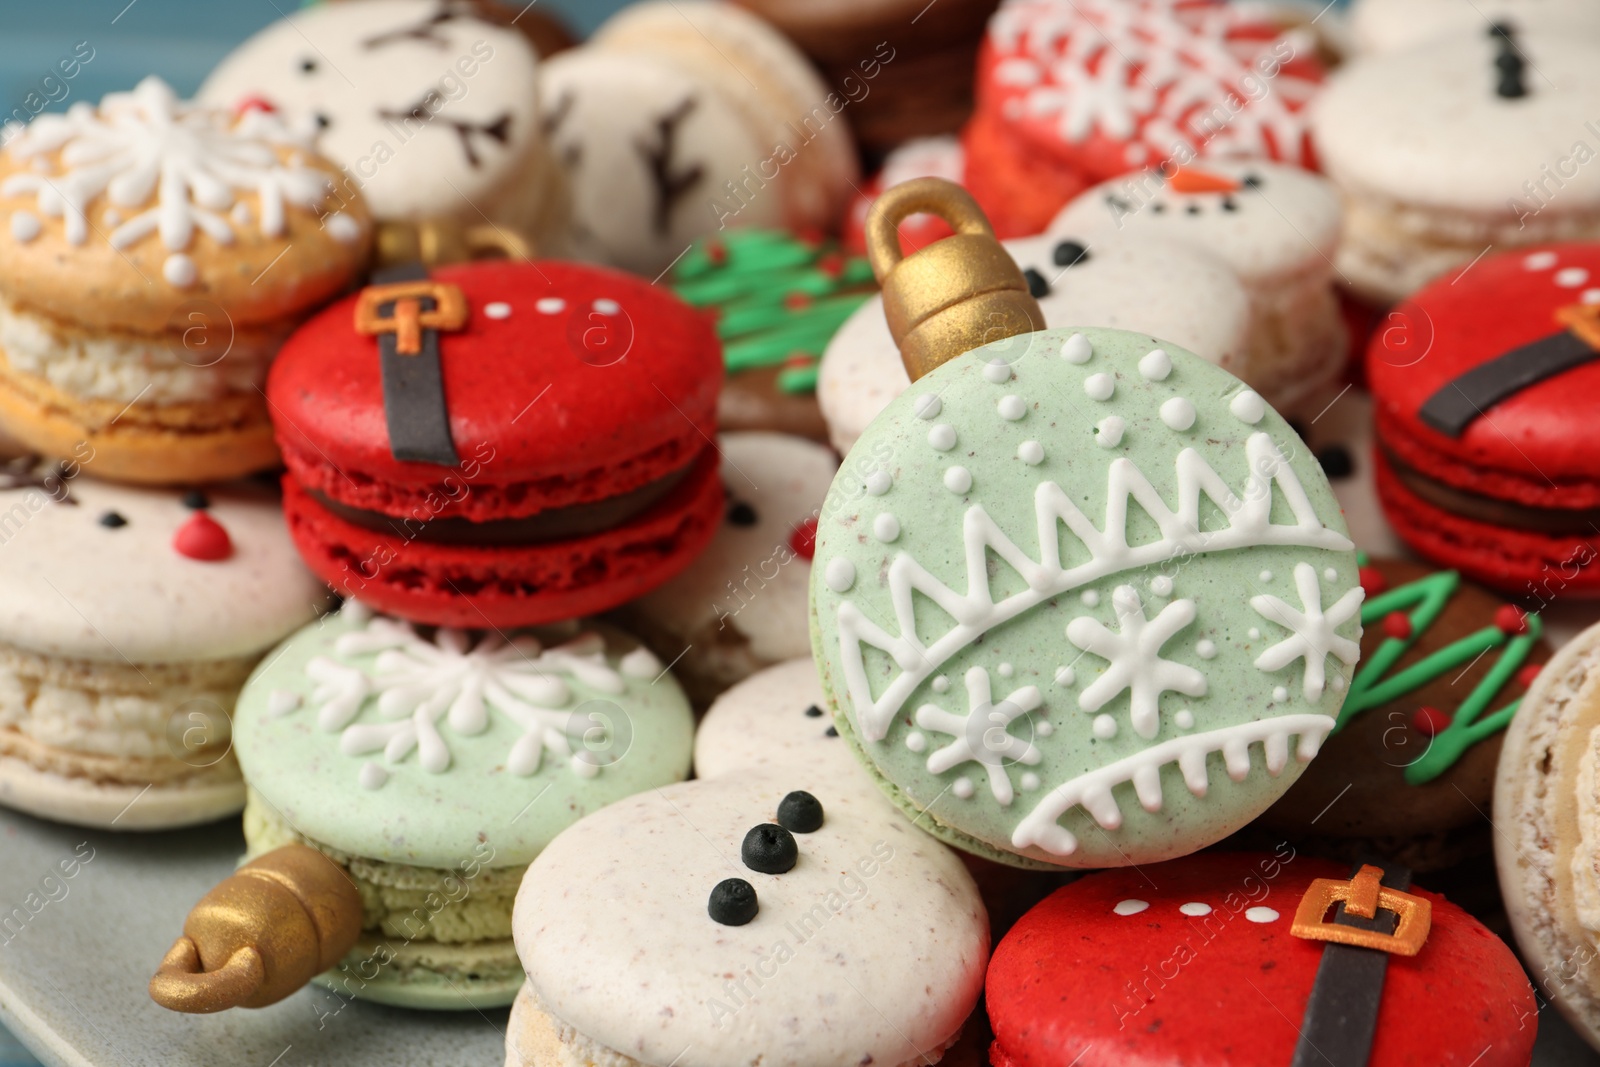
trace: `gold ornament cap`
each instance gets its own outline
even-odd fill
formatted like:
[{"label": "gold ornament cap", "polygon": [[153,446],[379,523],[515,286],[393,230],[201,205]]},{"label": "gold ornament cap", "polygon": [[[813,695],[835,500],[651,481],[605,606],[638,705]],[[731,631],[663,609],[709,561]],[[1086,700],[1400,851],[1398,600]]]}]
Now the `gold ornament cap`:
[{"label": "gold ornament cap", "polygon": [[353,947],[361,931],[363,909],[359,892],[347,872],[317,850],[297,844],[276,849],[245,865],[208,892],[187,915],[183,935],[172,945],[149,984],[150,997],[165,1008],[186,1013],[211,1013],[233,1007],[263,1007],[283,999],[338,962]]},{"label": "gold ornament cap", "polygon": [[[938,366],[970,350],[1013,336],[1045,329],[1044,316],[1020,269],[998,240],[985,214],[966,190],[944,179],[921,178],[891,187],[879,196],[868,215],[865,230],[869,259],[883,290],[884,313],[910,378],[914,381]],[[910,215],[930,213],[946,221],[957,232],[905,257],[901,249],[897,225]]]},{"label": "gold ornament cap", "polygon": [[450,219],[430,219],[418,221],[387,221],[379,224],[376,231],[374,271],[400,264],[420,262],[430,267],[497,257],[518,261],[531,261],[535,255],[535,243],[524,234],[497,224],[466,225]]}]

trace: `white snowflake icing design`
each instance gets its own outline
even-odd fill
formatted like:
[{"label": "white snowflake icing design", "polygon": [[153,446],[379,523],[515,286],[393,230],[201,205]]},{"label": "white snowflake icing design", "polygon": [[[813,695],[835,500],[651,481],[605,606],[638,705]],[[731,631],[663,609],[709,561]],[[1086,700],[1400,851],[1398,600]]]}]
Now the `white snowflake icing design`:
[{"label": "white snowflake icing design", "polygon": [[1152,619],[1147,619],[1139,595],[1132,586],[1122,585],[1113,590],[1112,603],[1122,630],[1115,632],[1093,618],[1081,616],[1068,623],[1065,634],[1074,645],[1110,662],[1105,672],[1079,694],[1079,705],[1086,712],[1095,712],[1126,689],[1130,694],[1131,723],[1136,733],[1144,739],[1153,739],[1159,731],[1159,697],[1162,692],[1170,690],[1197,697],[1207,693],[1207,680],[1197,669],[1160,657],[1162,646],[1195,619],[1195,602],[1183,598],[1169,603]]},{"label": "white snowflake icing design", "polygon": [[1303,692],[1307,700],[1314,702],[1321,698],[1326,680],[1326,657],[1331,654],[1349,666],[1359,659],[1359,643],[1336,634],[1335,629],[1355,617],[1365,596],[1361,587],[1350,588],[1331,608],[1323,611],[1321,588],[1315,568],[1304,562],[1295,565],[1294,578],[1303,609],[1297,610],[1278,597],[1271,595],[1258,595],[1250,599],[1251,607],[1268,620],[1292,631],[1290,636],[1265,650],[1255,661],[1255,667],[1268,672],[1281,670],[1297,659],[1305,660]]},{"label": "white snowflake icing design", "polygon": [[998,703],[993,702],[989,673],[984,667],[972,667],[965,674],[969,711],[964,716],[952,713],[932,704],[920,705],[915,716],[917,724],[924,729],[951,736],[952,742],[932,752],[925,763],[931,773],[942,774],[964,763],[976,762],[984,766],[992,795],[1002,805],[1009,805],[1015,796],[1007,767],[1010,762],[1034,766],[1043,757],[1033,744],[1011,734],[1008,729],[1011,723],[1041,706],[1043,697],[1036,686],[1025,686],[1015,690]]},{"label": "white snowflake icing design", "polygon": [[[381,751],[390,764],[400,763],[415,749],[423,771],[435,774],[448,770],[453,759],[440,722],[462,737],[479,735],[489,728],[491,708],[523,730],[506,757],[506,767],[513,775],[528,776],[540,769],[545,752],[566,760],[573,772],[585,778],[598,774],[599,764],[585,748],[575,751],[572,743],[595,725],[589,718],[564,709],[574,697],[565,675],[603,693],[620,694],[626,690],[626,679],[606,661],[604,638],[591,632],[549,649],[527,634],[509,641],[491,632],[475,642],[463,631],[441,627],[431,641],[403,622],[379,615],[336,639],[333,650],[341,657],[377,655],[370,667],[355,667],[324,656],[312,659],[305,671],[316,684],[309,701],[321,730],[341,733],[340,751],[353,756]],[[630,676],[644,676],[657,664],[654,657],[624,656],[623,671]],[[356,722],[374,696],[379,722]]]},{"label": "white snowflake icing design", "polygon": [[[81,102],[62,114],[41,115],[11,139],[6,149],[18,159],[35,161],[33,172],[14,174],[0,184],[0,195],[33,195],[42,216],[64,218],[67,241],[81,246],[88,238],[87,208],[103,194],[122,220],[108,234],[109,243],[122,250],[155,233],[169,251],[188,249],[196,229],[225,245],[233,243],[236,193],[243,190],[259,196],[258,225],[264,235],[275,238],[284,232],[288,205],[317,210],[326,198],[331,176],[297,162],[281,162],[277,147],[299,143],[275,117],[254,109],[237,120],[227,113],[186,104],[160,78],[148,77],[131,92],[108,94],[97,108]],[[59,150],[62,173],[52,173],[46,156]]]}]

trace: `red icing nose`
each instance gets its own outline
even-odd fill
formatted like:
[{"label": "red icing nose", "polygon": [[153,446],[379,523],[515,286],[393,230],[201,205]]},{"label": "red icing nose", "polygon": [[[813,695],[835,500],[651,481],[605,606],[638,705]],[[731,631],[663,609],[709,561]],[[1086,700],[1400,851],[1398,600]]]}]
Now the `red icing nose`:
[{"label": "red icing nose", "polygon": [[817,531],[817,520],[813,518],[808,518],[795,526],[791,532],[790,541],[790,547],[800,557],[809,561],[813,558]]},{"label": "red icing nose", "polygon": [[243,115],[251,111],[257,110],[272,113],[277,111],[276,106],[268,99],[259,95],[248,95],[237,101],[234,107],[234,115]]},{"label": "red icing nose", "polygon": [[1238,191],[1241,186],[1239,182],[1226,176],[1198,169],[1177,169],[1169,179],[1169,186],[1174,192],[1186,194],[1205,193],[1230,193]]},{"label": "red icing nose", "polygon": [[187,558],[209,562],[225,560],[233,554],[233,545],[227,531],[204,511],[197,511],[176,530],[172,543],[174,550]]}]

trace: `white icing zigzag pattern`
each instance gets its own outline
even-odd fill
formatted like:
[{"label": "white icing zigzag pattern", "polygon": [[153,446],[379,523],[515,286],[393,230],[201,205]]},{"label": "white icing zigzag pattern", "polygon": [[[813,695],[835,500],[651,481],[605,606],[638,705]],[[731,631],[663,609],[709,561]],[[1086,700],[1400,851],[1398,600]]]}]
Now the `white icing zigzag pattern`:
[{"label": "white icing zigzag pattern", "polygon": [[1019,850],[1036,846],[1058,855],[1070,855],[1077,850],[1077,838],[1056,821],[1071,808],[1081,805],[1103,829],[1114,830],[1122,825],[1122,815],[1113,787],[1130,782],[1144,810],[1158,812],[1164,803],[1160,775],[1162,766],[1177,762],[1189,791],[1202,798],[1208,790],[1207,759],[1212,752],[1221,752],[1230,779],[1243,782],[1251,769],[1250,745],[1263,742],[1267,770],[1276,777],[1288,765],[1290,737],[1299,736],[1295,756],[1301,763],[1312,759],[1335,722],[1332,717],[1314,714],[1299,714],[1266,719],[1169,740],[1077,777],[1051,790],[1015,828],[1011,841]]},{"label": "white icing zigzag pattern", "polygon": [[[377,654],[371,668],[363,669],[320,656],[307,663],[306,672],[317,685],[310,698],[321,730],[341,733],[340,751],[353,756],[381,751],[390,764],[401,762],[415,749],[424,772],[443,773],[452,763],[450,748],[440,728],[441,719],[459,736],[476,736],[489,728],[491,708],[524,731],[507,754],[506,767],[513,775],[526,776],[538,771],[545,753],[564,759],[575,774],[591,778],[599,772],[599,762],[585,749],[574,751],[573,743],[595,726],[589,718],[564,709],[573,699],[565,675],[603,693],[623,694],[627,681],[606,660],[604,638],[589,632],[548,650],[530,635],[508,640],[490,632],[475,644],[465,632],[442,627],[430,642],[408,624],[380,616],[335,640],[335,652],[344,657]],[[657,664],[653,656],[632,653],[622,661],[623,673],[649,678]],[[374,696],[380,722],[355,722]]]},{"label": "white icing zigzag pattern", "polygon": [[[5,196],[35,195],[40,214],[64,218],[67,241],[79,246],[88,239],[88,205],[103,194],[112,209],[140,210],[111,227],[108,239],[115,248],[126,248],[154,233],[170,251],[187,250],[197,229],[226,246],[236,240],[232,222],[226,216],[241,189],[259,197],[259,229],[268,238],[284,234],[288,205],[315,210],[325,201],[331,176],[301,165],[281,163],[275,146],[298,144],[275,118],[254,109],[236,122],[225,113],[183,104],[162,80],[149,76],[131,92],[108,94],[98,109],[81,102],[60,115],[41,115],[11,140],[8,149],[18,160],[36,159],[35,172],[11,175],[0,187]],[[57,174],[39,168],[45,157],[59,149],[64,172]]]},{"label": "white icing zigzag pattern", "polygon": [[[1038,558],[1032,559],[998,527],[981,505],[972,505],[964,514],[962,535],[968,586],[964,594],[947,587],[902,549],[888,565],[888,586],[897,632],[892,633],[867,616],[853,599],[842,599],[837,609],[843,670],[853,718],[864,740],[881,741],[910,694],[953,656],[993,628],[1061,594],[1117,573],[1200,552],[1217,552],[1268,545],[1353,550],[1350,540],[1322,524],[1290,464],[1266,432],[1252,433],[1244,446],[1250,474],[1237,496],[1197,450],[1187,447],[1176,456],[1178,499],[1172,511],[1133,461],[1121,456],[1111,461],[1104,527],[1097,528],[1054,481],[1041,482],[1034,493]],[[913,594],[925,594],[957,623],[929,645],[918,638]],[[1027,588],[996,602],[989,587],[987,553],[990,549],[1025,580]],[[874,698],[866,671],[864,645],[887,652],[899,671],[882,693]],[[1127,528],[1130,500],[1155,521],[1161,536],[1144,544],[1128,545]],[[1091,558],[1070,568],[1061,564],[1061,525],[1082,542]],[[1229,518],[1227,528],[1202,532],[1199,527],[1202,496],[1211,501]],[[1271,522],[1275,489],[1295,519],[1291,524]]]}]

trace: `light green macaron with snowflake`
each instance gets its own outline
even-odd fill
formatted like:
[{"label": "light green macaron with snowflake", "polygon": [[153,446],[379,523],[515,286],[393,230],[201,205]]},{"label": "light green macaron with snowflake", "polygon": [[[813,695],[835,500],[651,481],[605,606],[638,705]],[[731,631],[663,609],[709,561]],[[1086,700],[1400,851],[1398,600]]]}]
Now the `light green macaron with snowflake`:
[{"label": "light green macaron with snowflake", "polygon": [[1189,352],[1145,335],[1110,329],[1051,329],[990,344],[953,359],[918,380],[871,424],[847,457],[822,509],[813,565],[812,644],[838,728],[892,799],[938,837],[976,854],[1022,866],[1106,867],[1152,862],[1197,851],[1242,827],[1284,793],[1333,726],[1359,652],[1361,593],[1354,550],[1325,476],[1294,430],[1242,382]]},{"label": "light green macaron with snowflake", "polygon": [[363,896],[363,935],[341,964],[317,980],[334,991],[328,1011],[352,997],[409,1007],[459,1009],[510,1004],[524,976],[511,939],[512,906],[526,867],[556,835],[583,816],[624,797],[688,777],[694,723],[688,701],[661,662],[616,628],[585,622],[506,634],[417,627],[347,601],[342,610],[302,630],[267,657],[242,691],[234,721],[234,744],[249,790],[244,823],[250,858],[290,843],[310,844],[346,869]]}]

